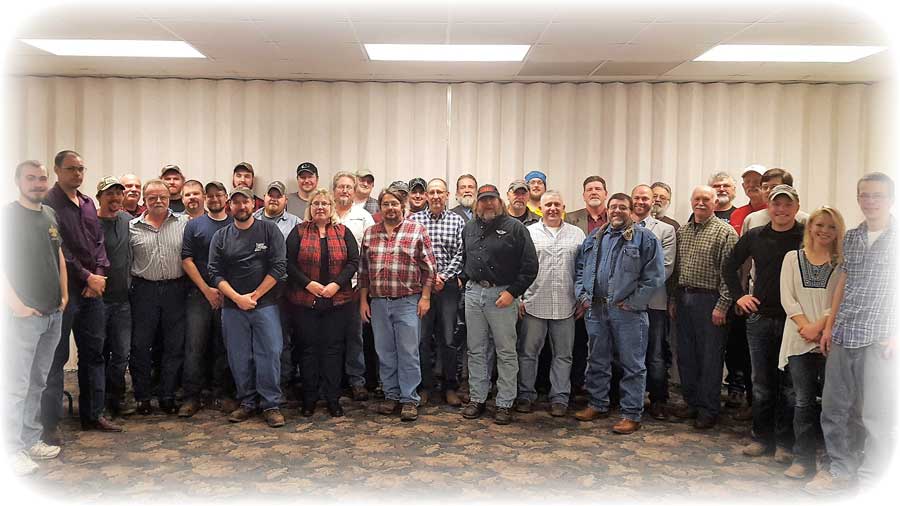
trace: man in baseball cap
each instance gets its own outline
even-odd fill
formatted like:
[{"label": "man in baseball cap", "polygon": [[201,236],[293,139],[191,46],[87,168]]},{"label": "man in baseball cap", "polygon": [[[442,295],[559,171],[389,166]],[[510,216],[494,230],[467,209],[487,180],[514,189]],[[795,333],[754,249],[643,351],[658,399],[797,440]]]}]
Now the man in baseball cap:
[{"label": "man in baseball cap", "polygon": [[371,196],[375,181],[373,173],[368,169],[359,169],[355,175],[356,184],[354,192],[354,205],[361,206],[368,212],[373,215],[379,212],[378,200]]},{"label": "man in baseball cap", "polygon": [[536,216],[541,217],[540,203],[541,197],[547,188],[547,177],[543,172],[536,170],[532,170],[525,175],[524,180],[527,184],[529,188],[529,201],[527,205],[528,209],[532,211]]},{"label": "man in baseball cap", "polygon": [[516,179],[511,182],[508,188],[507,195],[508,202],[507,213],[527,226],[537,222],[542,218],[531,211],[527,205],[529,197],[529,186],[524,179]]},{"label": "man in baseball cap", "polygon": [[[243,161],[237,164],[233,169],[232,184],[232,188],[244,187],[250,189],[251,193],[255,182],[255,172],[253,167],[249,162]],[[259,209],[263,207],[264,203],[263,199],[254,195],[253,197],[254,205],[254,209]]]},{"label": "man in baseball cap", "polygon": [[424,179],[417,177],[410,180],[408,184],[409,190],[409,206],[408,215],[424,210],[428,208],[428,201],[426,197],[426,188],[427,184]]},{"label": "man in baseball cap", "polygon": [[298,192],[289,194],[287,198],[287,211],[292,214],[299,217],[304,217],[309,204],[309,199],[312,192],[318,187],[319,177],[318,170],[315,164],[307,161],[298,165],[296,169],[296,179],[298,188]]},{"label": "man in baseball cap", "polygon": [[749,214],[766,208],[767,203],[765,195],[761,190],[761,182],[763,175],[766,171],[765,167],[759,164],[752,164],[745,167],[742,173],[742,185],[745,195],[749,198],[749,203],[736,209],[731,216],[730,223],[740,236],[744,221]]},{"label": "man in baseball cap", "polygon": [[176,213],[185,213],[185,206],[182,200],[182,190],[185,180],[184,174],[178,165],[170,164],[162,168],[160,174],[160,178],[167,186],[169,193],[169,209]]}]

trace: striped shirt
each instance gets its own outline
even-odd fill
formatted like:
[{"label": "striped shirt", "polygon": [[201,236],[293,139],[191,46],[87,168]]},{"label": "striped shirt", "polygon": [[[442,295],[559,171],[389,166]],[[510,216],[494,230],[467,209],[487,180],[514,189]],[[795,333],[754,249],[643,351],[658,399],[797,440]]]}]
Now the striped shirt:
[{"label": "striped shirt", "polygon": [[895,336],[899,320],[896,312],[897,248],[897,226],[893,216],[887,228],[870,247],[867,242],[869,232],[865,223],[847,232],[843,241],[844,260],[840,267],[847,275],[842,299],[833,325],[832,342],[845,348],[860,348],[876,343],[882,343]]},{"label": "striped shirt", "polygon": [[[676,288],[683,287],[715,291],[719,293],[719,298],[715,308],[721,311],[727,311],[732,302],[725,280],[722,274],[738,238],[734,228],[713,215],[701,224],[691,220],[676,231],[676,259],[675,270],[671,278]],[[674,294],[676,290],[669,290]]]},{"label": "striped shirt", "polygon": [[574,314],[575,300],[575,262],[578,251],[585,239],[585,233],[576,226],[563,222],[560,228],[555,232],[540,221],[527,227],[535,247],[538,259],[539,267],[537,277],[523,295],[526,313],[538,318],[556,320],[569,318]]},{"label": "striped shirt", "polygon": [[436,265],[430,239],[424,226],[418,223],[405,219],[388,236],[384,223],[378,223],[368,228],[364,233],[360,251],[359,288],[369,288],[369,294],[373,297],[401,297],[421,293],[424,288],[433,286],[435,278]]},{"label": "striped shirt", "polygon": [[181,253],[184,229],[189,220],[187,215],[175,213],[169,209],[167,218],[163,221],[162,226],[158,229],[146,221],[146,212],[139,217],[131,220],[129,224],[129,242],[132,252],[131,275],[150,281],[174,280],[183,276]]},{"label": "striped shirt", "polygon": [[426,229],[432,244],[438,273],[444,281],[460,274],[462,270],[463,249],[462,244],[462,231],[466,223],[458,214],[445,209],[436,217],[432,215],[431,211],[427,209],[413,214],[410,219],[422,224]]}]

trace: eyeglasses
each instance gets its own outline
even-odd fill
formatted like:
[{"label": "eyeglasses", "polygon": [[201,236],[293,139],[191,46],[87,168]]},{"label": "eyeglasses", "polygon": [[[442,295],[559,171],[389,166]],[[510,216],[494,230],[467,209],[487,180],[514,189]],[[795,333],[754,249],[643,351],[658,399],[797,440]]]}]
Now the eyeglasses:
[{"label": "eyeglasses", "polygon": [[85,172],[86,168],[83,166],[68,166],[66,167],[62,167],[63,170],[66,170],[72,172],[76,172],[81,173]]},{"label": "eyeglasses", "polygon": [[331,206],[331,203],[327,202],[314,202],[309,205],[312,207],[318,207],[325,208]]},{"label": "eyeglasses", "polygon": [[861,201],[870,200],[870,201],[879,202],[886,200],[889,198],[887,194],[881,193],[859,193],[856,198]]}]

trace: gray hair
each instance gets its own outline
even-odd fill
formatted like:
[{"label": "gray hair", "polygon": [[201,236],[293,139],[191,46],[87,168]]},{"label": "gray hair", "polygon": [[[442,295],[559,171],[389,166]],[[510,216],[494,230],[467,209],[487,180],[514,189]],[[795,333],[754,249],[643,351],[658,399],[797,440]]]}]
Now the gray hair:
[{"label": "gray hair", "polygon": [[656,182],[652,183],[650,186],[651,190],[657,188],[657,187],[662,188],[667,191],[668,194],[671,199],[672,193],[671,187],[667,184],[663,182],[659,181]]},{"label": "gray hair", "polygon": [[560,201],[564,203],[564,200],[562,196],[559,191],[555,190],[548,190],[544,192],[544,193],[541,197],[540,201],[543,203],[545,199],[545,197],[552,196],[558,197]]},{"label": "gray hair", "polygon": [[711,175],[708,181],[708,185],[712,185],[714,183],[718,181],[727,180],[732,186],[736,186],[735,180],[731,175],[724,171],[720,171]]},{"label": "gray hair", "polygon": [[354,183],[354,187],[356,184],[356,175],[348,171],[339,171],[335,173],[332,179],[332,191],[336,189],[337,183],[340,178],[350,178]]}]

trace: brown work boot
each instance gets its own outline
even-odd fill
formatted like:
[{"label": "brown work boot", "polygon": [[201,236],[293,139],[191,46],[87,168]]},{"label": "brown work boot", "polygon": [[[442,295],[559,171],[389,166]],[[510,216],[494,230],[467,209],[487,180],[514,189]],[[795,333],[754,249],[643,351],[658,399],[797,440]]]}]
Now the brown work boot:
[{"label": "brown work boot", "polygon": [[124,431],[123,427],[115,424],[105,417],[101,415],[97,420],[87,421],[82,423],[82,430],[93,430],[105,432],[122,432]]},{"label": "brown work boot", "polygon": [[377,413],[384,415],[390,415],[394,414],[397,410],[399,406],[399,402],[396,400],[392,400],[388,399],[380,403],[377,408]]},{"label": "brown work boot", "polygon": [[485,403],[478,403],[471,400],[461,411],[462,416],[467,419],[475,419],[480,417],[484,412],[486,408]]},{"label": "brown work boot", "polygon": [[228,421],[234,423],[239,423],[247,420],[253,416],[255,409],[249,408],[242,405],[236,409],[231,412]]},{"label": "brown work boot", "polygon": [[182,417],[187,418],[191,417],[199,411],[200,407],[199,403],[195,400],[191,399],[180,406],[178,413],[178,417]]},{"label": "brown work boot", "polygon": [[531,413],[533,410],[533,404],[531,400],[522,398],[523,399],[517,399],[515,403],[515,410],[520,413]]},{"label": "brown work boot", "polygon": [[815,471],[815,467],[813,464],[801,462],[795,459],[790,467],[783,472],[784,476],[793,479],[804,479]]},{"label": "brown work boot", "polygon": [[612,427],[612,432],[625,435],[634,433],[635,431],[639,430],[641,426],[640,422],[635,421],[628,419],[624,418]]},{"label": "brown work boot", "polygon": [[774,455],[774,460],[778,463],[783,464],[787,464],[792,463],[793,459],[793,452],[789,449],[784,448],[780,447],[776,447]]},{"label": "brown work boot", "polygon": [[658,420],[665,421],[669,419],[666,403],[662,402],[655,402],[650,405],[648,412],[652,418]]},{"label": "brown work boot", "polygon": [[846,477],[840,477],[832,475],[830,471],[823,469],[817,473],[813,480],[809,482],[804,486],[803,491],[809,494],[817,496],[825,496],[836,495],[847,491],[852,487],[852,483],[850,479]]},{"label": "brown work boot", "polygon": [[506,425],[511,423],[513,419],[510,408],[497,407],[494,419],[495,424],[500,425]]},{"label": "brown work boot", "polygon": [[369,393],[365,386],[359,385],[352,387],[352,400],[359,402],[368,400],[369,396]]},{"label": "brown work boot", "polygon": [[227,413],[231,413],[240,407],[238,401],[232,398],[225,398],[221,400],[220,404],[222,412]]},{"label": "brown work boot", "polygon": [[595,409],[592,406],[588,406],[578,411],[573,415],[577,420],[584,421],[591,421],[595,420],[609,417],[609,411],[602,411]]},{"label": "brown work boot", "polygon": [[456,390],[448,389],[445,394],[446,398],[447,405],[454,407],[458,407],[462,405],[462,401]]},{"label": "brown work boot", "polygon": [[746,456],[753,457],[757,457],[765,455],[771,452],[771,448],[765,444],[761,442],[757,441],[753,441],[742,449],[742,453]]},{"label": "brown work boot", "polygon": [[419,393],[420,400],[419,401],[419,406],[423,406],[427,405],[430,397],[430,390],[428,389],[423,388]]},{"label": "brown work boot", "polygon": [[675,417],[681,419],[693,419],[697,418],[698,414],[697,409],[693,408],[686,404],[680,405],[670,412]]},{"label": "brown work boot", "polygon": [[267,423],[269,427],[276,428],[281,427],[285,425],[285,419],[281,412],[279,408],[272,408],[264,411],[264,416]]},{"label": "brown work boot", "polygon": [[554,417],[562,417],[566,415],[567,409],[567,404],[558,402],[556,402],[551,404],[550,411],[550,415]]},{"label": "brown work boot", "polygon": [[408,403],[403,403],[401,411],[400,416],[401,421],[415,421],[418,417],[418,410],[416,404],[410,402]]}]

